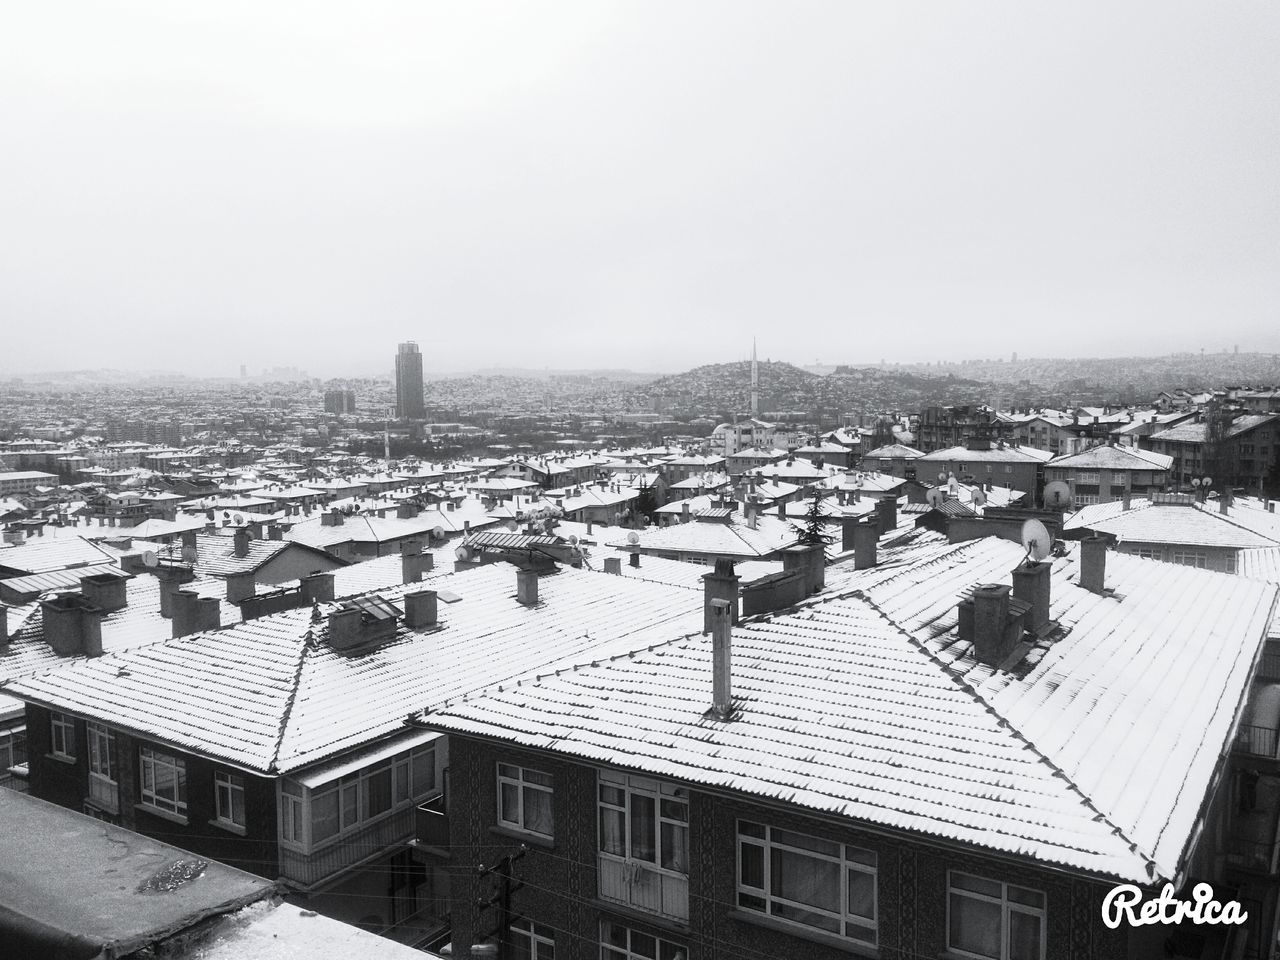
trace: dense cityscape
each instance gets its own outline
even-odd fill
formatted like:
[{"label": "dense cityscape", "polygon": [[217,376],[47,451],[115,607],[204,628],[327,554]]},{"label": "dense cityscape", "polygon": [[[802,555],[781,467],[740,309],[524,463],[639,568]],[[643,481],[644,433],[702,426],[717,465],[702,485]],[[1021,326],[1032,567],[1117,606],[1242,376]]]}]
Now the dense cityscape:
[{"label": "dense cityscape", "polygon": [[[433,379],[414,342],[400,343],[388,377],[319,381],[294,368],[218,380],[91,371],[0,383],[0,802],[19,853],[42,831],[73,836],[80,879],[62,876],[5,940],[22,956],[44,956],[68,936],[115,956],[258,957],[268,939],[339,945],[350,956],[587,956],[573,944],[598,942],[601,958],[822,955],[1067,957],[1048,943],[1081,944],[1073,957],[1238,957],[1275,939],[1280,913],[1280,523],[1280,371],[1275,357],[1235,353],[1142,363],[1197,377],[1137,397],[1131,369],[1065,383],[978,380],[935,371],[753,360],[706,366],[676,376],[512,371]],[[1202,883],[1248,918],[1208,932],[1189,918],[1150,937],[1106,923],[1108,887],[1123,882],[1154,895]],[[132,887],[111,894],[93,879],[121,845],[140,882],[183,892],[121,934],[63,906],[80,884],[127,916]],[[1247,385],[1199,378],[1243,368],[1272,376]]]}]

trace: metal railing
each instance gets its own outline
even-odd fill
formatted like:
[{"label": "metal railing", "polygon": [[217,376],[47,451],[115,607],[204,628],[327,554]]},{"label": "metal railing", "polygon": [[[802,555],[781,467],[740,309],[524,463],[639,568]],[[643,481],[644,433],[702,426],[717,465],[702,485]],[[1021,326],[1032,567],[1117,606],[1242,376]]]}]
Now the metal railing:
[{"label": "metal railing", "polygon": [[1277,750],[1278,730],[1269,727],[1250,725],[1242,725],[1239,731],[1235,747],[1237,751],[1248,755],[1273,759],[1277,759]]}]

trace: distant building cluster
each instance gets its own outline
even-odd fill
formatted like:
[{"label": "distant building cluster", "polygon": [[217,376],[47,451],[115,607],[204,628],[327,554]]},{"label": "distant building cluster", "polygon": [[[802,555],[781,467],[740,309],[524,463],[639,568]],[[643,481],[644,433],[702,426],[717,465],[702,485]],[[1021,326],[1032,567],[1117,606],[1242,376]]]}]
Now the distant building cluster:
[{"label": "distant building cluster", "polygon": [[[216,915],[257,906],[224,928],[230,957],[280,937],[322,960],[338,949],[451,956],[648,958],[941,957],[1028,960],[1266,956],[1280,929],[1280,522],[1275,510],[1280,391],[1232,389],[1151,397],[1148,404],[1005,409],[980,402],[860,412],[821,423],[795,415],[706,409],[704,432],[642,439],[654,420],[613,420],[586,437],[425,403],[420,352],[406,342],[381,397],[360,382],[237,395],[238,411],[201,397],[183,414],[193,433],[181,442],[111,439],[86,425],[130,411],[31,394],[32,414],[0,441],[0,801],[9,878],[0,890],[0,936],[21,936],[27,955],[47,955],[64,932],[102,955],[126,955],[125,943],[162,943]],[[1247,924],[1113,929],[1101,909],[1113,886],[1131,883],[1148,899],[1201,882],[1248,907]],[[147,883],[182,885],[208,877],[153,912],[136,904]],[[68,902],[56,929],[41,899],[29,891],[63,889]],[[122,915],[109,930],[70,900]],[[35,835],[54,845],[48,866],[31,861]],[[137,422],[171,414],[158,390]],[[430,445],[465,441],[476,448],[446,456]],[[74,858],[78,870],[49,884],[50,871]]]}]

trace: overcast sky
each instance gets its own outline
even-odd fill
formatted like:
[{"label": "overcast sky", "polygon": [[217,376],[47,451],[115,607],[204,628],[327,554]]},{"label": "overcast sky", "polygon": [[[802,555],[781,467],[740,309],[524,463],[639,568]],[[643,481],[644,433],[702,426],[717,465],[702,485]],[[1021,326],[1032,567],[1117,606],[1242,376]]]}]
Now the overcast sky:
[{"label": "overcast sky", "polygon": [[430,371],[503,365],[671,370],[748,356],[753,335],[763,358],[860,363],[996,356],[1149,354],[1202,349],[1280,350],[1280,3],[1252,2],[955,3],[857,2],[405,2],[12,3],[0,17],[0,372],[119,366],[223,375],[293,364],[325,376],[390,371],[397,340],[418,339]]}]

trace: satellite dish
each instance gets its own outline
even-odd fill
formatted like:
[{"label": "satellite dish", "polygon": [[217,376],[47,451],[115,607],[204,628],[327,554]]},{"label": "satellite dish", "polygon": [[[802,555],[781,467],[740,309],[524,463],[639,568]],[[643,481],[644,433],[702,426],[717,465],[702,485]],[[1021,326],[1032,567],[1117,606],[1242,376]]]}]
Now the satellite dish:
[{"label": "satellite dish", "polygon": [[230,519],[230,514],[228,511],[224,511],[223,516],[224,520],[226,520]]},{"label": "satellite dish", "polygon": [[241,514],[237,513],[232,516],[232,521],[235,525],[239,526],[244,524],[244,518]]},{"label": "satellite dish", "polygon": [[195,563],[198,558],[197,549],[193,546],[183,546],[181,553],[182,561],[189,563]]},{"label": "satellite dish", "polygon": [[579,543],[579,538],[575,535],[571,535],[568,539],[568,543],[575,546]]},{"label": "satellite dish", "polygon": [[948,492],[953,496],[958,496],[959,492],[959,483],[953,473],[948,480]]},{"label": "satellite dish", "polygon": [[1022,524],[1020,541],[1027,552],[1027,557],[1034,562],[1040,562],[1049,556],[1053,542],[1044,524],[1034,519],[1029,519]]},{"label": "satellite dish", "polygon": [[987,497],[984,491],[980,488],[974,490],[971,496],[971,501],[974,506],[980,507],[984,506],[987,500]]},{"label": "satellite dish", "polygon": [[471,559],[471,551],[466,545],[461,545],[455,549],[455,556],[458,561],[466,562]]},{"label": "satellite dish", "polygon": [[627,543],[634,545],[639,543],[639,535],[634,531],[628,532],[627,539]]},{"label": "satellite dish", "polygon": [[508,519],[505,523],[505,528],[509,531],[514,532],[518,531],[519,524],[513,519]]},{"label": "satellite dish", "polygon": [[944,471],[939,471],[937,479],[941,482],[945,482],[947,479],[947,473]]},{"label": "satellite dish", "polygon": [[142,561],[145,566],[149,568],[155,568],[158,564],[158,559],[157,555],[154,551],[148,550],[143,552],[142,557]]},{"label": "satellite dish", "polygon": [[1044,501],[1047,508],[1054,509],[1063,509],[1070,505],[1071,497],[1070,486],[1065,481],[1053,481],[1046,485],[1044,492]]},{"label": "satellite dish", "polygon": [[940,488],[932,488],[926,493],[926,498],[929,505],[934,508],[940,508],[946,498],[944,491]]},{"label": "satellite dish", "polygon": [[430,530],[431,536],[437,539],[442,539],[445,535],[445,529],[441,526],[437,525]]}]

